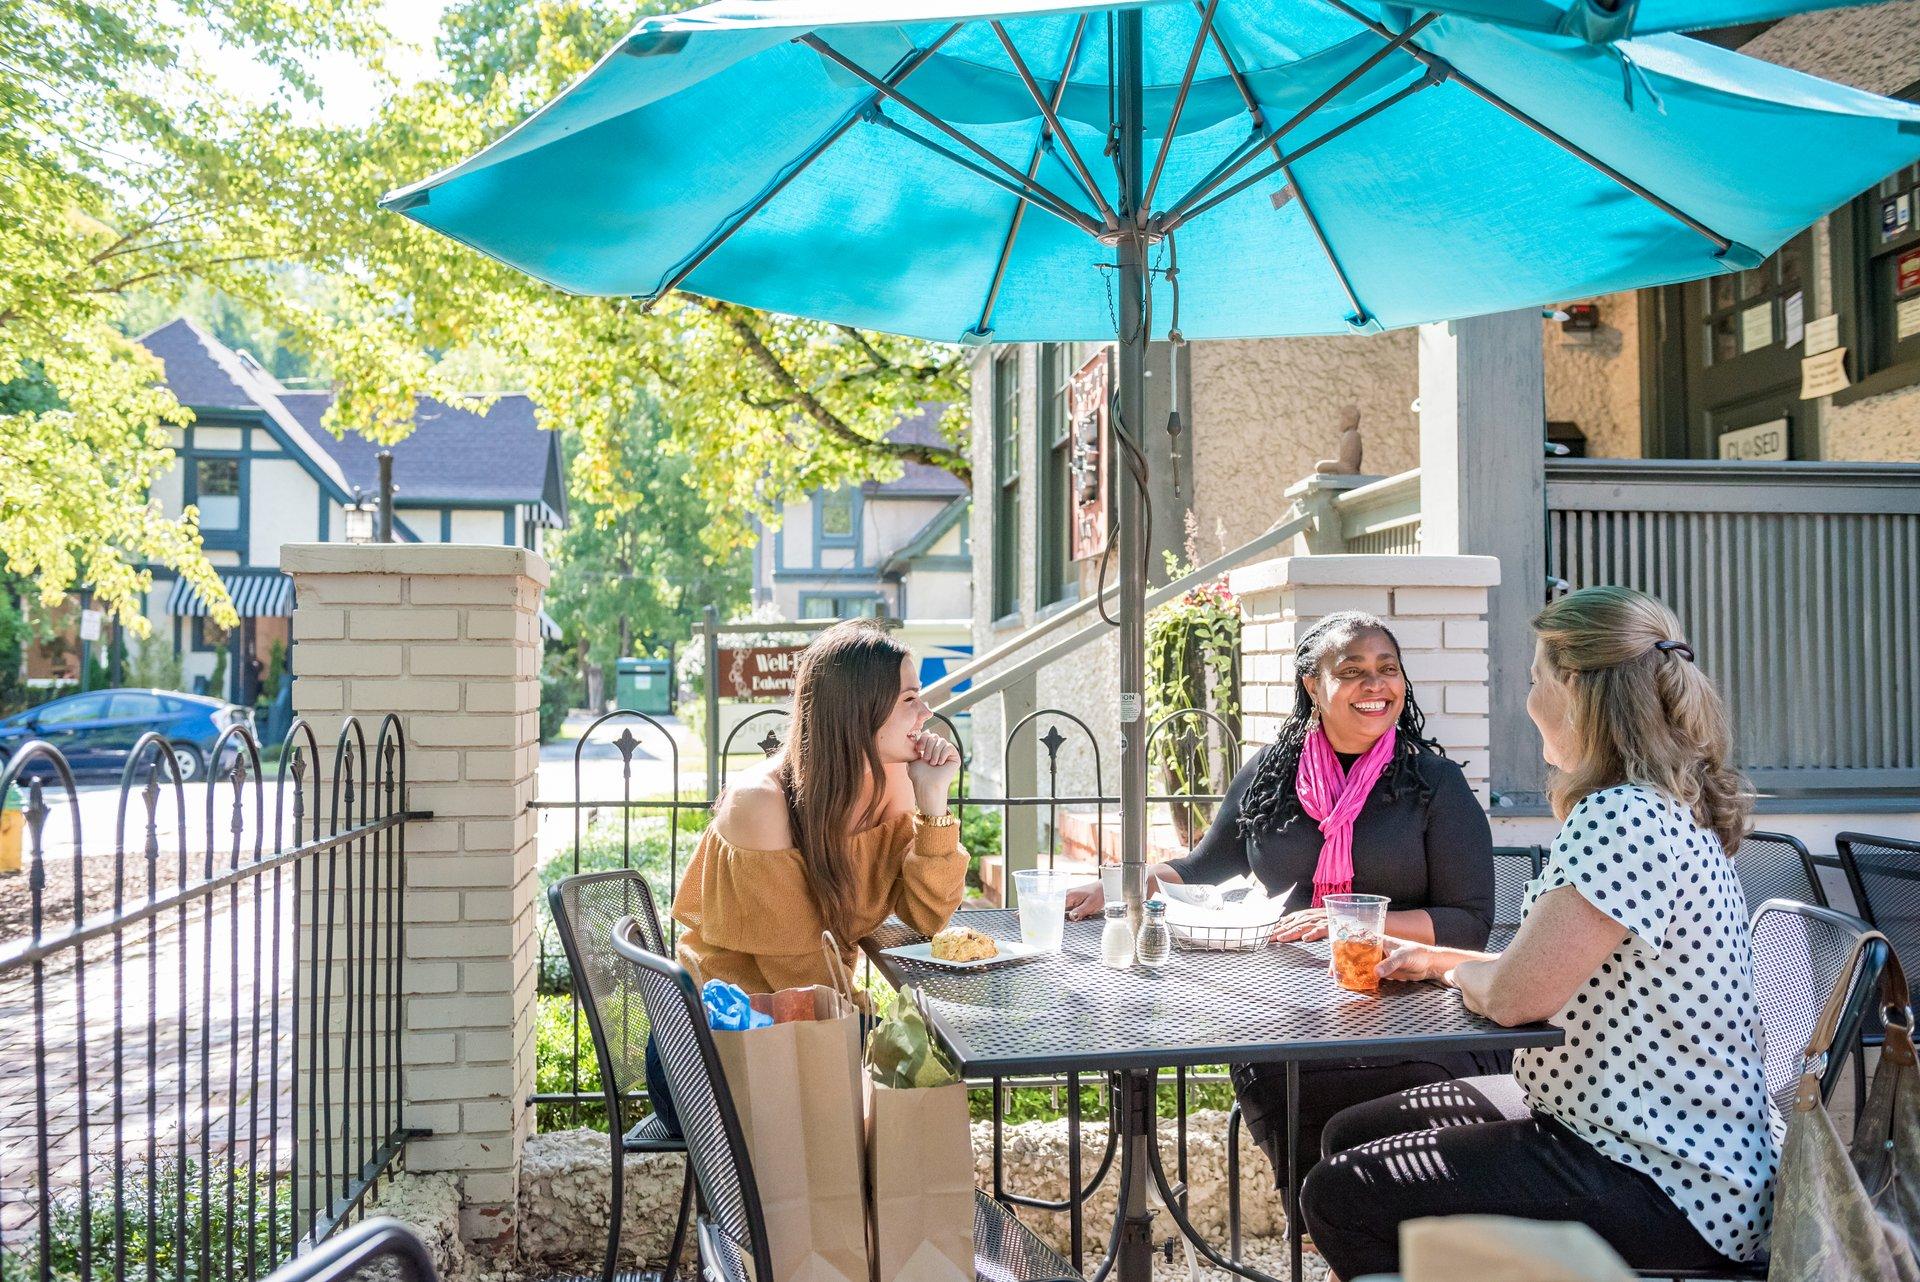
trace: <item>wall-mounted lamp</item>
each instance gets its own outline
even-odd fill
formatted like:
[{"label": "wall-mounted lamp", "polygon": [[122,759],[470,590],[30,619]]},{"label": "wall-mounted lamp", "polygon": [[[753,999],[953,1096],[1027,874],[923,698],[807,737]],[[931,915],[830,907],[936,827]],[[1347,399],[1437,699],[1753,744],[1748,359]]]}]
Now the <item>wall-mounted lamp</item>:
[{"label": "wall-mounted lamp", "polygon": [[378,504],[376,500],[365,496],[357,486],[354,491],[354,501],[343,508],[343,537],[347,543],[371,543],[374,539]]},{"label": "wall-mounted lamp", "polygon": [[1571,303],[1564,308],[1565,317],[1561,322],[1562,332],[1573,333],[1588,333],[1597,331],[1600,326],[1600,317],[1597,303]]}]

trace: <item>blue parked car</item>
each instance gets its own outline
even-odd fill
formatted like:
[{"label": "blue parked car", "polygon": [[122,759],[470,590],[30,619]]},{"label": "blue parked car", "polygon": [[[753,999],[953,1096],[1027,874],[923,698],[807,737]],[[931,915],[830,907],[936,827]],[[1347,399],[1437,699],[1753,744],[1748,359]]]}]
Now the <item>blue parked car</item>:
[{"label": "blue parked car", "polygon": [[[169,737],[182,780],[204,779],[215,739],[233,724],[252,724],[252,711],[215,698],[156,689],[112,689],[74,694],[50,701],[0,719],[0,764],[30,739],[43,739],[61,751],[76,774],[119,773],[134,746],[144,733],[155,730]],[[41,773],[31,766],[28,773]]]}]

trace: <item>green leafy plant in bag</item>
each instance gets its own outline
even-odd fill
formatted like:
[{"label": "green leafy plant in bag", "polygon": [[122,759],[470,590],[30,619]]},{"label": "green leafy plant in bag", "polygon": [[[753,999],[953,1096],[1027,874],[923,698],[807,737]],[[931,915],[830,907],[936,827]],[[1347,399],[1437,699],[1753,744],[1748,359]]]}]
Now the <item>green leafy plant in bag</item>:
[{"label": "green leafy plant in bag", "polygon": [[864,1058],[875,1083],[890,1088],[931,1088],[958,1083],[959,1075],[946,1051],[931,1037],[918,992],[911,987],[900,990],[885,1016],[868,1035]]}]

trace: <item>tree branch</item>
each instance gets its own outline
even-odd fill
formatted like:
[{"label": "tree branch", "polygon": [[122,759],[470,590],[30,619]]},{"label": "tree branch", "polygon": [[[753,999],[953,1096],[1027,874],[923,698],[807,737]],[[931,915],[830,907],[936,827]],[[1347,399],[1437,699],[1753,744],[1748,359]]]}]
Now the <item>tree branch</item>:
[{"label": "tree branch", "polygon": [[716,300],[697,298],[697,302],[733,332],[764,372],[789,394],[792,404],[830,436],[865,452],[926,464],[946,471],[970,487],[972,483],[971,459],[964,453],[949,446],[875,439],[859,433],[805,389],[739,308]]}]

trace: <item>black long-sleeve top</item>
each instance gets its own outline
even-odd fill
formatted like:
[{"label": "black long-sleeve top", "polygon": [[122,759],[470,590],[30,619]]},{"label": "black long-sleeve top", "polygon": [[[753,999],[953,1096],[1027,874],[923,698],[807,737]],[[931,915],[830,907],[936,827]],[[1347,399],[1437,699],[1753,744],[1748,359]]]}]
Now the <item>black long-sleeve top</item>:
[{"label": "black long-sleeve top", "polygon": [[[1487,943],[1494,909],[1494,881],[1490,825],[1458,765],[1435,753],[1423,752],[1413,759],[1425,788],[1402,785],[1397,796],[1389,796],[1388,776],[1383,774],[1355,821],[1353,832],[1353,892],[1388,896],[1391,910],[1425,909],[1432,921],[1436,944],[1479,951]],[[1272,893],[1293,886],[1285,907],[1290,912],[1309,907],[1323,838],[1317,823],[1300,810],[1288,821],[1247,841],[1238,830],[1241,802],[1265,749],[1248,760],[1232,781],[1212,825],[1190,854],[1167,864],[1186,883],[1219,883],[1250,872]]]}]

